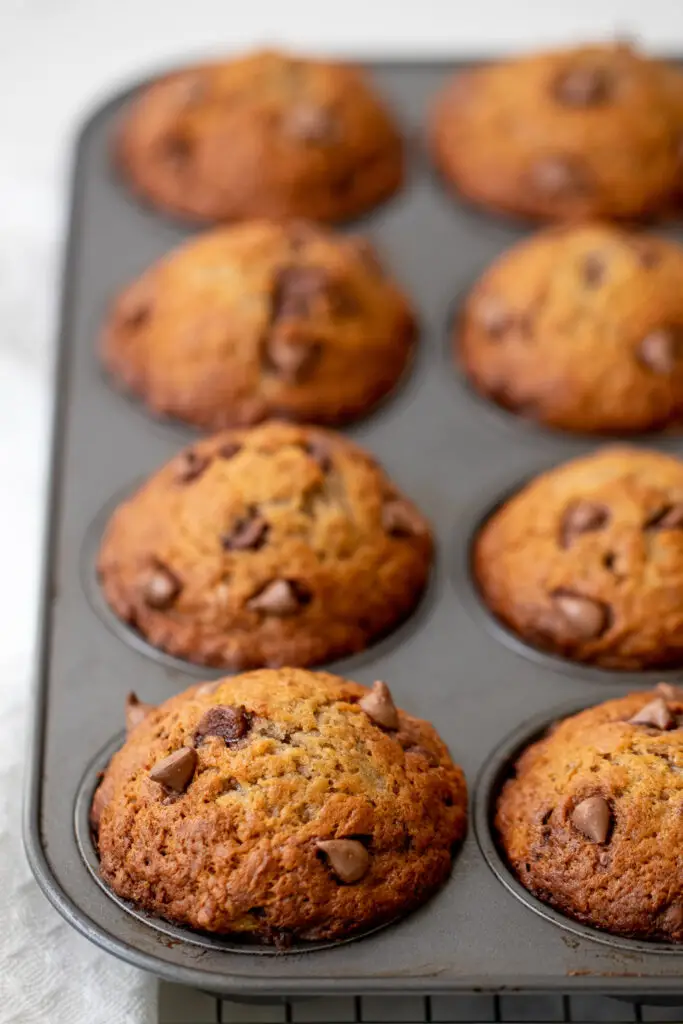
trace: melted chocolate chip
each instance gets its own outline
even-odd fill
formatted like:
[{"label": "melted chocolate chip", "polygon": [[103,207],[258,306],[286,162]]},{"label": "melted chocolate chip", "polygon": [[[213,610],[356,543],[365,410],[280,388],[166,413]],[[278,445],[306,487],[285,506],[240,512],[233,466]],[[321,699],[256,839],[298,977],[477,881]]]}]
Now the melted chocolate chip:
[{"label": "melted chocolate chip", "polygon": [[390,691],[386,683],[382,681],[375,681],[371,691],[364,696],[359,702],[360,707],[373,722],[388,730],[397,730],[399,726],[399,716]]},{"label": "melted chocolate chip", "polygon": [[267,539],[270,524],[253,508],[249,513],[234,523],[230,532],[221,536],[221,544],[225,550],[257,550],[261,548]]},{"label": "melted chocolate chip", "polygon": [[645,529],[650,530],[659,531],[679,529],[683,528],[683,504],[676,504],[666,505],[659,509],[648,518],[645,523]]},{"label": "melted chocolate chip", "polygon": [[341,881],[350,884],[360,880],[366,873],[369,867],[370,861],[369,853],[362,843],[357,840],[349,839],[317,841],[317,849],[322,852],[327,859],[333,871]]},{"label": "melted chocolate chip", "polygon": [[659,374],[667,374],[672,372],[676,367],[683,351],[683,331],[679,326],[657,329],[644,337],[640,343],[638,350],[639,359],[648,369]]},{"label": "melted chocolate chip", "polygon": [[312,438],[306,442],[304,447],[307,454],[316,462],[323,473],[328,473],[332,468],[332,460],[328,446],[326,442],[320,438]]},{"label": "melted chocolate chip", "polygon": [[161,610],[169,608],[174,602],[182,588],[181,582],[175,574],[164,565],[159,564],[151,570],[145,579],[143,586],[143,599],[150,608]]},{"label": "melted chocolate chip", "polygon": [[401,499],[392,499],[384,504],[382,511],[382,526],[387,533],[395,537],[409,537],[424,534],[426,530],[425,524],[420,515],[409,502]]},{"label": "melted chocolate chip", "polygon": [[562,72],[554,82],[553,93],[557,101],[563,105],[574,107],[591,107],[603,105],[612,98],[614,87],[614,73],[609,69],[595,65],[578,65]]},{"label": "melted chocolate chip", "polygon": [[295,614],[310,601],[310,593],[299,582],[285,579],[277,579],[268,584],[248,601],[247,606],[252,610],[275,616],[283,617]]},{"label": "melted chocolate chip", "polygon": [[600,844],[606,841],[611,826],[611,813],[609,805],[602,796],[592,796],[577,804],[571,816],[572,824],[592,842]]},{"label": "melted chocolate chip", "polygon": [[230,706],[218,705],[208,709],[199,722],[194,735],[195,744],[200,744],[206,737],[215,736],[224,740],[226,746],[232,745],[245,736],[249,729],[250,723],[250,717],[243,706]]},{"label": "melted chocolate chip", "polygon": [[608,627],[610,620],[610,614],[608,606],[601,601],[590,598],[565,590],[560,590],[553,593],[553,600],[555,607],[561,614],[564,633],[573,641],[585,641],[596,639],[602,635]]},{"label": "melted chocolate chip", "polygon": [[266,366],[269,370],[288,383],[292,384],[301,383],[311,374],[322,354],[322,346],[319,342],[304,338],[291,337],[287,335],[276,332],[267,339],[264,353]]},{"label": "melted chocolate chip", "polygon": [[607,266],[604,258],[598,253],[588,253],[584,259],[582,269],[582,275],[584,284],[590,288],[597,288],[604,280],[606,273]]},{"label": "melted chocolate chip", "polygon": [[564,548],[569,548],[576,538],[584,533],[597,531],[601,529],[609,522],[610,516],[609,509],[600,503],[586,500],[580,500],[568,506],[562,519],[560,531],[561,543]]},{"label": "melted chocolate chip", "polygon": [[283,319],[296,318],[305,318],[310,314],[312,302],[319,296],[327,291],[329,280],[327,271],[323,267],[307,266],[288,266],[280,269],[276,274],[271,294],[270,323],[273,324]]},{"label": "melted chocolate chip", "polygon": [[149,777],[169,791],[177,793],[183,793],[191,781],[197,762],[197,755],[195,749],[188,747],[183,747],[157,762],[149,772]]},{"label": "melted chocolate chip", "polygon": [[494,339],[500,339],[516,324],[516,318],[505,302],[501,298],[494,295],[488,295],[481,298],[476,306],[475,314],[478,321],[490,337]]},{"label": "melted chocolate chip", "polygon": [[663,697],[657,697],[649,702],[629,720],[631,724],[649,726],[663,731],[671,729],[676,725],[676,718],[672,713]]},{"label": "melted chocolate chip", "polygon": [[317,144],[329,144],[337,139],[339,131],[338,122],[330,111],[323,107],[312,103],[300,103],[293,107],[288,113],[283,123],[286,134],[300,141]]},{"label": "melted chocolate chip", "polygon": [[134,692],[129,692],[126,698],[125,707],[125,714],[126,732],[130,733],[155,709],[155,705],[140,701]]},{"label": "melted chocolate chip", "polygon": [[176,478],[180,483],[189,483],[199,478],[209,466],[211,462],[210,456],[204,455],[199,455],[194,450],[190,449],[182,453],[179,459],[179,469]]},{"label": "melted chocolate chip", "polygon": [[584,196],[588,190],[588,184],[585,170],[576,162],[567,157],[559,155],[549,155],[535,162],[532,166],[530,176],[530,182],[534,190],[548,198],[570,198]]},{"label": "melted chocolate chip", "polygon": [[183,170],[189,162],[192,155],[193,149],[190,139],[184,136],[178,135],[169,135],[163,141],[161,152],[164,162],[177,171]]},{"label": "melted chocolate chip", "polygon": [[219,448],[218,453],[217,453],[220,458],[228,460],[234,457],[241,450],[242,446],[241,444],[234,442],[227,442]]}]

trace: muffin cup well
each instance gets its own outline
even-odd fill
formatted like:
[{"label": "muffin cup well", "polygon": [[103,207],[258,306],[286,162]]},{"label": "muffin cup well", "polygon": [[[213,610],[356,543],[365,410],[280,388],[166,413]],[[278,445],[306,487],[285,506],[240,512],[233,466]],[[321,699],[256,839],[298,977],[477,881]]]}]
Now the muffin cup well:
[{"label": "muffin cup well", "polygon": [[498,841],[494,826],[497,799],[504,783],[514,772],[515,762],[524,749],[541,738],[553,724],[591,706],[591,703],[572,703],[557,708],[554,714],[546,713],[529,718],[517,729],[505,738],[487,760],[475,783],[473,812],[472,817],[476,838],[486,862],[503,886],[532,911],[557,926],[580,937],[592,940],[617,949],[640,953],[658,952],[675,955],[683,955],[683,945],[626,938],[580,923],[561,913],[532,894],[515,876]]}]

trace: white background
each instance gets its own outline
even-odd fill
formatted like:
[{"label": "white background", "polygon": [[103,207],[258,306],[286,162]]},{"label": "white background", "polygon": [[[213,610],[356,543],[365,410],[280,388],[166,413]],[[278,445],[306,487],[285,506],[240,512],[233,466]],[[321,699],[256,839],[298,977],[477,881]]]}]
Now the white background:
[{"label": "white background", "polygon": [[27,710],[44,481],[51,342],[55,334],[54,304],[65,185],[72,137],[82,117],[110,91],[154,67],[187,57],[274,42],[342,54],[419,56],[495,52],[594,38],[633,37],[663,52],[683,52],[683,0],[375,0],[89,0],[0,0],[0,1023],[30,1024],[47,1021],[53,1024],[140,1024],[153,1018],[152,986],[68,933],[34,889],[20,851],[19,822],[22,742]]}]

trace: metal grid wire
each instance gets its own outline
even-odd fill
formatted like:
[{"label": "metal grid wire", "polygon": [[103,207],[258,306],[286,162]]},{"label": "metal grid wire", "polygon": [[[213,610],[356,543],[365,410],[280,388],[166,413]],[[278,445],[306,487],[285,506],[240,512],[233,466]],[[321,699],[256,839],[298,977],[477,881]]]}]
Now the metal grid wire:
[{"label": "metal grid wire", "polygon": [[607,1022],[683,1022],[683,1007],[661,1007],[631,1004],[614,999],[596,996],[509,995],[501,996],[354,996],[331,998],[285,1000],[276,1004],[245,1004],[223,1001],[184,986],[159,983],[159,1024],[302,1024],[427,1024],[462,1024],[480,1022],[533,1022],[537,1024],[556,1022],[584,1022],[588,1024]]}]

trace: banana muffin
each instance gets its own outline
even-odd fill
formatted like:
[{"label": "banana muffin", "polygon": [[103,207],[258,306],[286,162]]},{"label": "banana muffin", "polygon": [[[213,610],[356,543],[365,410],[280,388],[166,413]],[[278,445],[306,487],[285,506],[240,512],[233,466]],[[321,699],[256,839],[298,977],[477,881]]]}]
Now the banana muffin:
[{"label": "banana muffin", "polygon": [[447,182],[469,200],[496,211],[540,219],[560,220],[593,218],[630,219],[661,213],[669,207],[678,188],[682,169],[683,107],[683,76],[662,62],[644,57],[627,45],[594,45],[526,56],[467,71],[452,78],[437,100],[431,124],[431,144],[434,158]]},{"label": "banana muffin", "polygon": [[276,415],[299,421],[340,423],[366,414],[391,391],[406,368],[413,349],[415,322],[408,300],[382,268],[371,242],[356,236],[340,237],[305,222],[257,222],[214,230],[189,241],[150,268],[118,297],[109,313],[102,337],[102,359],[115,380],[138,397],[156,414],[171,416],[205,429],[251,424]]},{"label": "banana muffin", "polygon": [[683,412],[683,247],[663,239],[640,235],[610,226],[589,225],[550,229],[510,249],[488,269],[470,294],[454,333],[455,356],[477,392],[518,415],[573,432],[622,433],[680,428]]},{"label": "banana muffin", "polygon": [[125,115],[115,145],[116,160],[131,188],[159,209],[197,221],[222,221],[259,217],[304,217],[331,223],[356,217],[392,195],[402,185],[404,170],[403,144],[391,114],[358,67],[272,51],[262,51],[215,63],[186,68],[162,78],[143,89]]},{"label": "banana muffin", "polygon": [[232,668],[320,664],[361,650],[404,620],[413,611],[427,583],[432,557],[430,527],[414,505],[401,495],[371,456],[338,434],[272,422],[250,430],[227,431],[189,447],[168,463],[114,513],[104,536],[97,564],[105,597],[116,614],[139,631],[152,645],[192,662]]},{"label": "banana muffin", "polygon": [[504,785],[498,799],[495,824],[502,849],[521,883],[543,901],[582,923],[619,935],[673,942],[683,942],[683,876],[679,868],[683,835],[683,693],[665,685],[662,692],[635,693],[603,703],[564,720],[520,754],[513,776]]},{"label": "banana muffin", "polygon": [[483,600],[497,617],[524,641],[556,655],[610,669],[635,670],[683,666],[683,462],[671,455],[627,447],[607,449],[566,463],[532,480],[490,516],[474,540],[473,571]]},{"label": "banana muffin", "polygon": [[285,945],[294,940],[340,939],[390,921],[423,903],[449,876],[455,848],[466,831],[467,799],[465,779],[432,726],[395,708],[388,686],[379,680],[371,690],[332,675],[286,668],[260,671],[190,688],[143,715],[111,762],[94,797],[91,820],[99,853],[102,877],[116,893],[152,913],[191,928]]}]

